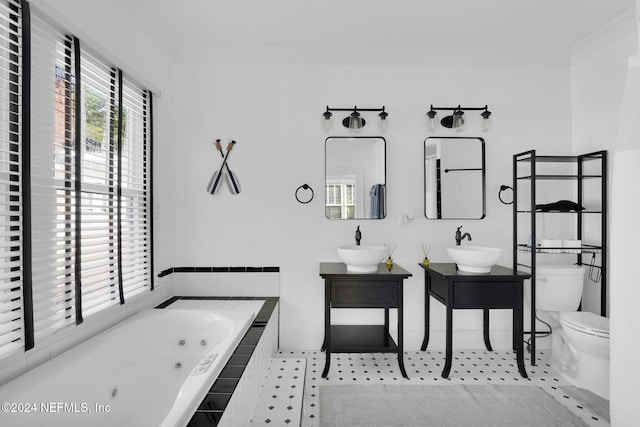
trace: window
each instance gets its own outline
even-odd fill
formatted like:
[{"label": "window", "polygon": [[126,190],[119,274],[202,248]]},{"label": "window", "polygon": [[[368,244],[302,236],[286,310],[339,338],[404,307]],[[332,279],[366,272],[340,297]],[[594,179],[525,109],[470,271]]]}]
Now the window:
[{"label": "window", "polygon": [[124,78],[123,83],[122,110],[123,115],[122,124],[121,165],[120,171],[121,181],[121,213],[121,247],[122,282],[125,299],[149,289],[151,284],[150,235],[150,174],[148,157],[149,137],[149,97],[145,90]]},{"label": "window", "polygon": [[[59,330],[82,322],[84,317],[125,302],[129,298],[153,289],[152,259],[151,176],[151,94],[126,77],[122,71],[106,63],[81,45],[79,39],[68,35],[42,17],[29,13],[27,1],[0,0],[0,358],[28,349]],[[22,29],[22,13],[26,21]]]},{"label": "window", "polygon": [[355,192],[356,188],[355,177],[351,178],[346,177],[342,179],[327,179],[326,190],[326,217],[330,219],[352,219],[355,217],[356,203],[356,197]]},{"label": "window", "polygon": [[20,5],[17,1],[0,1],[0,201],[0,339],[0,357],[25,348],[26,343],[25,330],[25,315],[23,295],[25,283],[23,261],[25,247],[23,237],[24,230],[22,160],[23,149],[20,129],[22,118],[20,106],[23,102],[21,86],[22,56],[22,29]]},{"label": "window", "polygon": [[117,147],[118,129],[118,85],[117,70],[113,69],[83,49],[81,53],[81,104],[80,121],[81,125],[80,162],[81,197],[80,210],[81,238],[80,242],[82,310],[83,314],[90,315],[110,306],[120,304],[118,276],[117,207],[118,163]]},{"label": "window", "polygon": [[35,341],[40,341],[67,325],[75,324],[75,217],[75,159],[73,131],[74,123],[73,101],[75,85],[73,41],[34,14],[31,18],[31,89],[31,195],[33,202],[32,217],[33,279],[32,291]]}]

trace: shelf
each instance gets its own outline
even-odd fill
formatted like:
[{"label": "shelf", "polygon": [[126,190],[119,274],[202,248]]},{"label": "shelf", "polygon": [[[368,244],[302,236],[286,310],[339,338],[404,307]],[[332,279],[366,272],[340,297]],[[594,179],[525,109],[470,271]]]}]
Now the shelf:
[{"label": "shelf", "polygon": [[[592,281],[600,283],[600,315],[606,315],[607,286],[607,250],[606,246],[607,218],[606,194],[607,188],[607,150],[568,156],[538,156],[535,149],[513,155],[513,188],[517,191],[521,188],[526,191],[519,197],[514,197],[513,206],[513,225],[515,232],[513,243],[513,268],[526,267],[536,272],[536,264],[550,257],[560,257],[557,261],[586,266],[589,272],[589,277]],[[587,229],[593,228],[593,220],[600,222],[589,239],[594,245],[584,243],[578,248],[556,247],[541,247],[532,242],[540,241],[540,235],[536,225],[538,214],[574,214],[573,235],[580,238]],[[579,211],[544,210],[537,208],[538,190],[550,188],[549,184],[562,187],[565,192],[567,187],[573,188],[576,204],[582,205],[584,200],[599,200],[600,202],[591,203],[592,209]],[[530,343],[531,363],[535,365],[536,355],[536,300],[535,296],[536,278],[531,278],[530,317],[531,338]],[[528,230],[529,237],[527,243],[517,243],[525,240],[524,229],[520,224],[525,225]],[[560,222],[559,217],[553,215],[547,219],[554,224]]]},{"label": "shelf", "polygon": [[[543,156],[535,155],[534,160],[538,163],[577,163],[580,158],[586,161],[595,160],[599,160],[603,158],[604,152],[597,152],[579,156]],[[531,154],[525,153],[521,154],[528,154],[528,157],[520,158],[516,160],[519,162],[530,162],[532,159]]]},{"label": "shelf", "polygon": [[[536,253],[551,254],[567,254],[574,255],[582,253],[600,253],[602,249],[602,246],[588,245],[584,245],[581,247],[572,248],[560,247],[540,247],[536,248]],[[531,247],[527,244],[516,244],[519,252],[531,253]],[[549,252],[551,251],[557,251],[555,252]]]},{"label": "shelf", "polygon": [[380,352],[397,352],[397,345],[391,336],[386,333],[384,325],[331,325],[331,352],[350,352],[357,353]]},{"label": "shelf", "polygon": [[[602,269],[603,267],[599,265],[594,265],[587,263],[584,262],[580,263],[575,263],[572,265],[576,265],[583,266],[587,268],[591,268]],[[517,266],[531,269],[532,268],[531,265],[522,263],[517,263]]]},{"label": "shelf", "polygon": [[[556,210],[548,211],[536,210],[535,213],[540,214],[545,214],[549,213],[554,214],[575,214],[579,213],[584,214],[602,214],[602,211],[598,210],[594,210],[572,211],[562,211]],[[518,210],[517,213],[521,213],[530,214],[533,212],[530,210]]]},{"label": "shelf", "polygon": [[577,176],[579,175],[537,175],[533,176],[529,175],[516,178],[519,180],[529,180],[533,178],[537,180],[566,180],[589,179],[601,179],[603,175],[586,174],[588,175]]}]

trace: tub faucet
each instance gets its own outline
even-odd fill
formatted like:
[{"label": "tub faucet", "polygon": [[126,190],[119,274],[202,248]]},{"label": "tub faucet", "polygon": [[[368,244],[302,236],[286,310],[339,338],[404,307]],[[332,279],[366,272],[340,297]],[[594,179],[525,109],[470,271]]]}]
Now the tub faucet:
[{"label": "tub faucet", "polygon": [[472,241],[471,235],[468,233],[466,233],[462,234],[460,230],[462,227],[463,226],[458,226],[457,229],[455,236],[456,244],[458,246],[460,246],[463,239],[468,238],[469,241]]},{"label": "tub faucet", "polygon": [[360,245],[360,243],[362,236],[360,229],[360,226],[357,226],[357,228],[355,234],[356,245]]}]

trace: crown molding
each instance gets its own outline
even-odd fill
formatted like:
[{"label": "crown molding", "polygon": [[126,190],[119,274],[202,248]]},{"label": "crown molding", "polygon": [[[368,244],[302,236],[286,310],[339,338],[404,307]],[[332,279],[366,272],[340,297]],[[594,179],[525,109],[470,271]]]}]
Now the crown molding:
[{"label": "crown molding", "polygon": [[635,7],[629,10],[603,27],[598,31],[572,48],[570,55],[570,64],[576,64],[592,56],[612,44],[626,37],[631,36],[638,38],[638,24]]}]

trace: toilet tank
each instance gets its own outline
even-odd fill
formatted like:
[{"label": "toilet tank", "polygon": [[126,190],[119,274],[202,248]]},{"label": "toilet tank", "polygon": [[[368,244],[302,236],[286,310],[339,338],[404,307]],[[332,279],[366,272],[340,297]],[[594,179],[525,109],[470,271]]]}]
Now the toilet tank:
[{"label": "toilet tank", "polygon": [[581,301],[584,282],[585,268],[580,266],[562,264],[558,265],[552,264],[538,264],[536,268],[536,309],[548,311],[577,311]]}]

